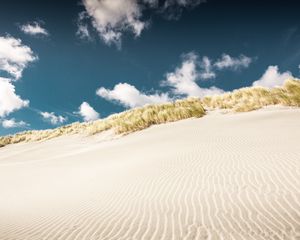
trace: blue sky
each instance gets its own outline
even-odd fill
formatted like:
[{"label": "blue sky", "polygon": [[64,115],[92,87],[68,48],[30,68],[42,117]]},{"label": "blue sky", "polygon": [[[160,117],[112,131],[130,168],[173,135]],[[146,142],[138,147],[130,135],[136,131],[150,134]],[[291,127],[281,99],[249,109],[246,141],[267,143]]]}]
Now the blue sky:
[{"label": "blue sky", "polygon": [[299,77],[300,54],[299,5],[296,1],[278,1],[176,0],[116,0],[40,1],[2,0],[0,12],[0,136],[25,130],[51,128],[76,121],[87,121],[108,116],[109,114],[149,103],[163,102],[189,96],[197,96],[202,97],[208,94],[218,94],[242,87],[256,85],[271,87],[280,85],[288,77]]}]

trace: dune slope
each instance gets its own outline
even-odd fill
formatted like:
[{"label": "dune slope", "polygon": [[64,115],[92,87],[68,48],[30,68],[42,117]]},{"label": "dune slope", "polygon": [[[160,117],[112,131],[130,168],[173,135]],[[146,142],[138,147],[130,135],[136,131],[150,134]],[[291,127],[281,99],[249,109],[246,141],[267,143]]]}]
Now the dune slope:
[{"label": "dune slope", "polygon": [[173,122],[194,117],[199,118],[205,116],[207,109],[226,109],[226,111],[241,112],[246,112],[256,110],[268,106],[280,106],[300,107],[300,79],[287,79],[282,87],[276,87],[271,89],[262,87],[247,87],[234,90],[220,95],[208,96],[202,99],[198,98],[189,98],[177,100],[167,103],[147,105],[140,107],[131,109],[117,114],[113,114],[105,118],[94,121],[81,123],[77,122],[53,129],[43,130],[33,130],[21,132],[13,135],[4,136],[0,136],[0,147],[15,143],[48,140],[53,138],[75,134],[84,134],[93,135],[104,131],[111,130],[118,134],[128,134],[145,129],[153,125]]},{"label": "dune slope", "polygon": [[266,239],[300,239],[300,109],[281,109],[275,108],[245,113],[231,114],[209,113],[205,118],[191,119],[156,126],[116,139],[98,136],[84,137],[77,135],[54,138],[48,141],[14,144],[0,149],[0,240],[30,240],[53,239],[69,240],[122,239]]}]

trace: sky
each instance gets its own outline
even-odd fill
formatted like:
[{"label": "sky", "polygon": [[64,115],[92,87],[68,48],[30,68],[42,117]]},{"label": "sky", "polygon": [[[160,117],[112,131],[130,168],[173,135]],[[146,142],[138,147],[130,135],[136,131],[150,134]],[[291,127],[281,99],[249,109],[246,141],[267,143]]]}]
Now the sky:
[{"label": "sky", "polygon": [[78,121],[90,121],[132,108],[148,104],[165,102],[187,97],[203,97],[207,95],[219,94],[243,87],[262,86],[270,88],[279,86],[288,78],[298,78],[300,74],[300,23],[299,12],[300,2],[289,0],[274,1],[236,0],[73,0],[58,1],[54,0],[1,0],[0,7],[0,136],[27,130],[52,128]]}]

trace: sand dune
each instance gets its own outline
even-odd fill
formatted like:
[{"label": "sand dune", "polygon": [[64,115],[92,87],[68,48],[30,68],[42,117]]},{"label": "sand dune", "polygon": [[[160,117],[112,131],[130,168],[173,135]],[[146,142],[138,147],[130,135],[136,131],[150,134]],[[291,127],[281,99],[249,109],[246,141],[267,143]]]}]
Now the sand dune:
[{"label": "sand dune", "polygon": [[235,112],[246,112],[272,106],[300,107],[300,79],[287,79],[282,87],[276,87],[271,89],[262,87],[249,87],[237,89],[231,92],[219,95],[208,96],[202,99],[193,97],[182,99],[178,99],[174,101],[160,104],[152,104],[127,110],[117,114],[113,114],[103,119],[99,119],[95,121],[81,123],[77,122],[51,129],[41,130],[31,130],[17,133],[17,134],[0,137],[0,147],[22,142],[27,142],[47,140],[58,137],[75,134],[85,134],[92,135],[106,131],[111,130],[118,134],[128,134],[145,129],[153,125],[168,123],[190,118],[199,118],[205,116],[208,110],[221,110]]},{"label": "sand dune", "polygon": [[116,139],[111,134],[86,137],[77,135],[61,137],[42,142],[21,143],[0,148],[0,240],[30,240],[53,239],[69,240],[122,239],[175,239],[300,239],[300,109],[289,109],[269,108],[247,113],[225,114],[213,112],[200,119],[192,119],[156,126]]}]

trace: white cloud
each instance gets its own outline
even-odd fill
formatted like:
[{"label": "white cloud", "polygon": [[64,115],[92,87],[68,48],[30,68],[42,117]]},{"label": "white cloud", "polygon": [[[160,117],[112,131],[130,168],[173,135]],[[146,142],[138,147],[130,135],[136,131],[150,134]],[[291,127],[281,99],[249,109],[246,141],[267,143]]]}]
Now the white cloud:
[{"label": "white cloud", "polygon": [[193,7],[198,5],[198,4],[206,2],[206,0],[166,0],[165,5],[163,6],[168,7],[173,5],[177,5],[185,7]]},{"label": "white cloud", "polygon": [[40,114],[45,120],[50,122],[53,125],[61,124],[67,121],[67,118],[59,115],[58,116],[53,112],[40,112]]},{"label": "white cloud", "polygon": [[87,102],[83,102],[79,107],[79,111],[78,113],[83,117],[84,121],[92,121],[98,119],[100,117],[99,113],[94,110]]},{"label": "white cloud", "polygon": [[30,104],[28,100],[22,100],[20,96],[16,95],[15,90],[15,86],[11,83],[10,79],[0,77],[0,117],[4,117],[11,113],[12,112],[24,107],[26,107]]},{"label": "white cloud", "polygon": [[205,80],[207,79],[211,79],[216,77],[216,73],[214,71],[213,73],[211,61],[207,56],[204,56],[201,63],[200,62],[200,66],[204,69],[203,70],[200,74],[200,78]]},{"label": "white cloud", "polygon": [[3,37],[0,36],[0,72],[2,71],[6,72],[16,79],[19,79],[22,75],[23,70],[27,67],[29,63],[35,61],[37,58],[34,54],[30,47],[23,45],[21,40],[9,36]]},{"label": "white cloud", "polygon": [[91,16],[93,25],[99,33],[105,43],[109,44],[114,43],[120,46],[122,33],[124,31],[129,31],[133,32],[135,36],[139,36],[144,28],[146,24],[140,20],[141,14],[141,9],[136,0],[104,0],[100,1],[96,0],[83,0],[83,3],[89,16]]},{"label": "white cloud", "polygon": [[202,3],[204,3],[207,1],[205,0],[166,0],[164,3],[164,4],[160,10],[159,8],[159,12],[162,12],[167,18],[168,19],[172,20],[173,19],[177,20],[180,18],[183,8],[193,8]]},{"label": "white cloud", "polygon": [[288,79],[293,78],[292,73],[288,71],[281,73],[279,71],[278,66],[269,66],[265,72],[260,79],[254,82],[253,81],[253,86],[259,86],[271,88],[276,86],[280,86],[283,85],[284,81]]},{"label": "white cloud", "polygon": [[223,54],[221,59],[218,59],[214,64],[215,67],[221,70],[229,68],[227,69],[237,70],[241,68],[248,68],[252,61],[252,59],[244,55],[240,55],[240,57],[238,58],[231,57],[231,56],[227,54]]},{"label": "white cloud", "polygon": [[99,88],[96,92],[97,95],[107,100],[112,101],[116,101],[122,105],[126,107],[130,107],[131,108],[146,105],[144,104],[155,103],[159,103],[166,102],[170,101],[170,99],[166,93],[160,94],[157,93],[148,95],[139,91],[136,87],[131,85],[127,83],[120,83],[116,85],[115,85],[113,89],[111,90],[107,89],[103,87]]},{"label": "white cloud", "polygon": [[78,25],[78,29],[76,33],[77,37],[78,35],[80,39],[85,39],[90,40],[92,39],[89,32],[88,27],[87,25],[81,24],[83,25]]},{"label": "white cloud", "polygon": [[221,58],[214,62],[209,58],[206,56],[203,57],[201,62],[199,62],[199,64],[202,70],[200,71],[199,76],[200,78],[204,80],[216,78],[216,72],[222,70],[229,69],[234,71],[238,70],[242,68],[247,68],[251,64],[252,60],[251,58],[244,55],[240,55],[238,58],[232,57],[231,56],[227,54],[223,54]]},{"label": "white cloud", "polygon": [[43,28],[39,22],[34,21],[34,22],[26,24],[20,26],[21,31],[25,33],[26,34],[34,36],[41,35],[47,36],[49,35],[48,31],[44,28]]},{"label": "white cloud", "polygon": [[150,7],[154,8],[158,7],[159,1],[160,0],[143,0],[144,3]]},{"label": "white cloud", "polygon": [[[163,93],[147,94],[140,91],[134,86],[127,83],[120,83],[114,86],[114,88],[110,90],[103,87],[99,88],[96,92],[97,95],[109,101],[114,101],[126,107],[134,108],[135,107],[142,106],[148,103],[158,103],[171,101],[174,99],[185,96],[198,97],[203,97],[209,95],[214,95],[223,93],[225,91],[215,86],[207,87],[202,87],[197,84],[197,80],[204,80],[211,79],[216,77],[216,70],[220,70],[226,68],[236,69],[242,66],[245,67],[249,65],[251,61],[250,58],[243,55],[239,58],[234,58],[227,55],[223,55],[222,59],[229,59],[231,63],[223,63],[226,64],[218,69],[213,61],[206,56],[203,57],[201,61],[198,60],[198,56],[192,52],[185,55],[181,65],[174,70],[174,72],[170,72],[166,74],[166,79],[160,83],[162,86],[171,88],[167,92]],[[221,64],[221,60],[216,63]]]},{"label": "white cloud", "polygon": [[29,126],[29,124],[23,121],[18,121],[20,122],[16,121],[13,117],[12,119],[6,119],[2,121],[2,127],[5,128],[20,128]]},{"label": "white cloud", "polygon": [[[9,36],[3,37],[0,36],[0,73],[5,72],[12,76],[15,80],[19,79],[22,75],[23,70],[27,67],[29,63],[34,61],[38,58],[34,54],[30,47],[23,45],[21,40]],[[17,110],[29,105],[29,100],[23,100],[20,96],[15,93],[15,87],[12,83],[13,79],[0,77],[0,117],[4,117]]]},{"label": "white cloud", "polygon": [[209,88],[201,88],[196,82],[198,79],[200,77],[196,67],[197,65],[197,56],[193,53],[186,55],[180,67],[176,68],[174,72],[167,73],[165,82],[164,80],[162,85],[166,85],[171,87],[174,94],[181,95],[201,97],[208,95],[220,94],[224,92],[223,90],[213,86]]},{"label": "white cloud", "polygon": [[231,56],[227,54],[223,54],[221,58],[214,62],[209,58],[205,55],[199,63],[201,69],[202,69],[199,73],[199,78],[205,80],[216,78],[217,74],[217,71],[228,69],[235,71],[242,68],[248,68],[252,61],[252,58],[248,57],[244,55],[240,55],[238,58],[232,57]]},{"label": "white cloud", "polygon": [[[161,13],[168,11],[168,14],[173,15],[171,11],[185,7],[193,7],[205,1],[201,0],[167,0],[164,5],[160,4],[158,0],[109,0],[82,0],[84,6],[88,15],[91,17],[93,26],[98,32],[101,37],[106,44],[116,44],[119,48],[121,45],[121,39],[124,32],[132,32],[136,37],[140,36],[141,32],[146,28],[148,21],[143,19],[143,11],[151,9]],[[83,28],[78,32],[85,32],[86,28],[79,24],[79,28]]]},{"label": "white cloud", "polygon": [[80,39],[92,40],[92,38],[89,31],[88,26],[84,21],[87,17],[87,16],[86,12],[82,12],[78,15],[77,26],[78,28],[76,34]]}]

